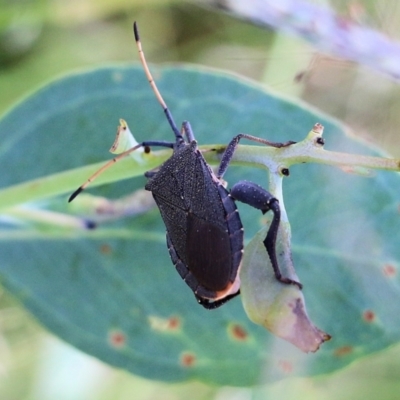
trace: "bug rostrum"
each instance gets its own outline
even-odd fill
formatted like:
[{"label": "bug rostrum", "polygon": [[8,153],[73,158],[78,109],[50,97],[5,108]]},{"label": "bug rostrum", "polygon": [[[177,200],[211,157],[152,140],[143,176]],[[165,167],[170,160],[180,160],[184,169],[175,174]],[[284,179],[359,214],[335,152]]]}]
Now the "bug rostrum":
[{"label": "bug rostrum", "polygon": [[227,146],[216,173],[211,169],[199,149],[189,122],[184,121],[179,131],[168,108],[156,86],[146,62],[140,40],[137,26],[135,21],[134,32],[141,62],[151,87],[163,109],[170,126],[175,136],[175,142],[159,141],[144,141],[124,152],[103,166],[72,194],[69,201],[73,200],[81,191],[101,173],[115,162],[141,147],[164,147],[173,149],[172,155],[157,170],[145,172],[145,177],[149,179],[144,188],[151,191],[166,227],[167,244],[171,259],[181,277],[193,291],[198,302],[207,309],[213,309],[222,305],[240,293],[239,271],[243,253],[243,229],[235,200],[245,203],[265,213],[271,209],[273,218],[264,243],[277,279],[286,284],[294,284],[301,288],[301,284],[289,278],[282,276],[278,265],[275,248],[280,219],[279,201],[267,191],[255,183],[244,181],[237,182],[229,192],[224,186],[222,178],[227,169],[240,140],[244,138],[263,144],[279,148],[291,145],[295,142],[276,143],[246,134],[240,134],[234,137]]}]

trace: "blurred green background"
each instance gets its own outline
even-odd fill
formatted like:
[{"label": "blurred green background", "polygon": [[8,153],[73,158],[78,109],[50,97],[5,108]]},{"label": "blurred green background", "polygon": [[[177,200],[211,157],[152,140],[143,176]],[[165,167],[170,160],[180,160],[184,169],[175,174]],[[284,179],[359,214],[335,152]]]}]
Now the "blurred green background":
[{"label": "blurred green background", "polygon": [[[131,27],[134,19],[138,21],[147,60],[152,63],[183,62],[199,64],[232,71],[267,85],[280,93],[301,98],[345,122],[367,140],[378,144],[395,156],[400,157],[397,129],[400,99],[398,85],[387,78],[355,64],[323,55],[302,40],[267,30],[218,11],[202,2],[151,0],[0,0],[0,114],[39,86],[59,75],[86,67],[123,62],[137,62],[137,55]],[[264,388],[243,389],[210,387],[195,382],[171,385],[145,380],[111,368],[63,343],[43,330],[6,292],[0,292],[0,399],[116,400],[135,399],[266,399],[270,398],[291,399],[376,399],[396,399],[400,390],[399,348],[370,357],[332,376],[316,379],[292,379]],[[314,1],[313,3],[329,5],[342,15],[381,31],[395,39],[399,36],[400,7],[395,1]]]}]

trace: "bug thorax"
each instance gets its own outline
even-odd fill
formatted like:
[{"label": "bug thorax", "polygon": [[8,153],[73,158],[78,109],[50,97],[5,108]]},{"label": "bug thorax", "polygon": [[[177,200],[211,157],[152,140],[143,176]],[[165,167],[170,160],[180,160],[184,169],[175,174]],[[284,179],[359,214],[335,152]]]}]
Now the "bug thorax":
[{"label": "bug thorax", "polygon": [[183,138],[181,139],[177,139],[174,146],[174,153],[177,151],[183,149],[181,148],[185,148],[189,147],[193,150],[197,149],[197,141],[195,140],[191,140],[190,142],[186,142]]}]

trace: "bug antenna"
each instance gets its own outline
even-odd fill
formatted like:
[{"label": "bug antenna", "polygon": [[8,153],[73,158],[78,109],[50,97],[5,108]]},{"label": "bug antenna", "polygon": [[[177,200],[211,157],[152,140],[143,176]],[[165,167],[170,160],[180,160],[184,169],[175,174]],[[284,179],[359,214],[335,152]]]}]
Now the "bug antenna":
[{"label": "bug antenna", "polygon": [[[140,143],[133,147],[120,154],[116,157],[109,161],[105,164],[87,179],[87,181],[83,184],[76,190],[75,190],[69,198],[68,201],[69,202],[73,201],[84,189],[100,175],[114,164],[134,151],[143,146],[144,143]],[[155,142],[156,145],[161,145],[159,144],[163,142]]]},{"label": "bug antenna", "polygon": [[157,87],[149,69],[143,52],[137,25],[136,20],[133,25],[133,29],[136,42],[141,62],[148,80],[158,100],[162,107],[168,121],[174,133],[177,140],[184,140],[174,121],[171,113],[170,112]]}]

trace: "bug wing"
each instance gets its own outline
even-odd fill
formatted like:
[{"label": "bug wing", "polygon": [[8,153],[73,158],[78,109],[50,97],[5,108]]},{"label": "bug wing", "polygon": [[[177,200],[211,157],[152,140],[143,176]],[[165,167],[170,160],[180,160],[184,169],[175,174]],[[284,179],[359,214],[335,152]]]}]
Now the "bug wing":
[{"label": "bug wing", "polygon": [[180,258],[187,266],[187,260],[185,256],[185,246],[187,231],[187,215],[190,209],[190,199],[186,199],[186,181],[189,175],[188,171],[190,171],[194,164],[193,155],[193,151],[188,144],[182,148],[175,150],[173,154],[160,168],[156,175],[147,182],[145,189],[151,191],[161,214],[172,244]]}]

